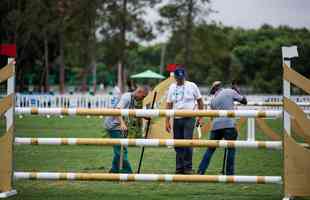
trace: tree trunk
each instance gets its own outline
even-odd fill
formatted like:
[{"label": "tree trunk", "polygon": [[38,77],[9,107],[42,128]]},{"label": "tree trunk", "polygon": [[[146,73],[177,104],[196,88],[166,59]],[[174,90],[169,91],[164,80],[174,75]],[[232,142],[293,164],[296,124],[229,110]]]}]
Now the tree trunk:
[{"label": "tree trunk", "polygon": [[186,24],[185,37],[185,65],[187,68],[190,67],[190,66],[192,62],[192,44],[191,46],[192,38],[192,29],[193,19],[192,14],[193,16],[193,10],[194,4],[193,0],[189,0],[187,5],[188,9]]},{"label": "tree trunk", "polygon": [[121,44],[120,61],[118,65],[118,86],[122,94],[124,91],[124,66],[126,62],[125,60],[126,56],[126,37],[127,15],[127,0],[123,0],[122,13],[122,19],[121,32],[120,37],[121,35]]},{"label": "tree trunk", "polygon": [[97,87],[96,88],[97,84],[97,65],[94,59],[92,59],[92,68],[93,82],[93,92],[95,95],[96,91]]},{"label": "tree trunk", "polygon": [[123,85],[124,83],[122,79],[123,69],[121,61],[120,60],[117,66],[118,68],[118,74],[117,85],[120,90],[121,93],[123,93]]},{"label": "tree trunk", "polygon": [[59,58],[59,88],[60,94],[64,94],[65,90],[65,72],[64,55],[64,33],[65,32],[61,31],[59,37],[59,48],[60,53]]},{"label": "tree trunk", "polygon": [[49,56],[48,41],[47,36],[45,36],[44,39],[44,52],[45,68],[45,79],[44,88],[44,92],[49,92]]},{"label": "tree trunk", "polygon": [[165,42],[162,46],[161,50],[161,54],[160,67],[160,74],[163,74],[164,70],[165,61],[166,47],[167,44]]},{"label": "tree trunk", "polygon": [[81,49],[80,62],[82,68],[81,81],[82,79],[81,87],[81,91],[82,93],[86,93],[88,90],[88,86],[87,79],[89,74],[89,70],[88,70],[90,67],[88,59],[88,53],[89,47],[88,40],[84,38],[86,40],[82,40],[81,43],[82,44],[81,46],[85,48]]},{"label": "tree trunk", "polygon": [[[90,32],[89,33],[89,45],[90,43],[89,52],[89,59],[91,67],[92,74],[93,88],[93,93],[95,94],[97,90],[97,70],[96,53],[96,37],[93,33],[92,31]],[[95,26],[93,22],[95,21],[91,21],[90,26],[90,30],[93,30]]]},{"label": "tree trunk", "polygon": [[87,79],[88,73],[87,67],[84,67],[82,75],[82,82],[81,89],[82,93],[86,93],[88,89],[87,83]]},{"label": "tree trunk", "polygon": [[39,92],[42,93],[44,92],[45,85],[44,81],[45,83],[45,72],[46,74],[45,70],[46,71],[45,67],[42,66],[42,70],[40,76],[39,74],[40,79],[38,87]]}]

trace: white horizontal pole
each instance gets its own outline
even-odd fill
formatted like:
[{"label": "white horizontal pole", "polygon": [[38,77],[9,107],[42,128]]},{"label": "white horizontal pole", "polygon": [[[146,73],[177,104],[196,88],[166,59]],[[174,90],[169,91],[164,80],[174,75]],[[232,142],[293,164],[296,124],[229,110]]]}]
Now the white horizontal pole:
[{"label": "white horizontal pole", "polygon": [[14,172],[14,178],[18,180],[22,179],[35,180],[68,180],[91,181],[89,180],[98,181],[128,181],[167,182],[207,182],[230,183],[244,183],[265,184],[269,183],[274,184],[281,184],[282,180],[281,176],[236,176],[214,175],[181,175],[159,174],[123,174],[101,173],[68,173],[46,172]]},{"label": "white horizontal pole", "polygon": [[115,145],[130,146],[141,146],[162,147],[169,146],[180,147],[207,147],[218,148],[216,147],[225,148],[252,148],[275,149],[282,149],[282,141],[243,141],[221,140],[200,140],[192,139],[194,140],[171,139],[112,139],[90,138],[31,138],[15,137],[15,145],[88,145],[111,146]]},{"label": "white horizontal pole", "polygon": [[254,110],[177,110],[155,109],[98,109],[76,108],[42,108],[20,107],[16,107],[14,111],[18,114],[46,115],[79,115],[112,116],[125,116],[148,117],[163,117],[167,116],[172,117],[172,116],[183,117],[193,117],[197,116],[206,117],[257,117],[263,118],[270,117],[281,117],[283,111],[269,110],[262,111]]},{"label": "white horizontal pole", "polygon": [[[245,106],[243,107],[250,106],[264,106],[269,107],[267,106],[273,107],[271,106],[276,107],[283,107],[283,103],[281,102],[263,102],[255,101],[251,101],[246,104],[246,105],[238,103],[239,102],[235,102],[234,105],[239,106]],[[297,105],[300,106],[306,107],[310,107],[310,102],[296,102]],[[210,102],[206,102],[205,105],[210,105]]]}]

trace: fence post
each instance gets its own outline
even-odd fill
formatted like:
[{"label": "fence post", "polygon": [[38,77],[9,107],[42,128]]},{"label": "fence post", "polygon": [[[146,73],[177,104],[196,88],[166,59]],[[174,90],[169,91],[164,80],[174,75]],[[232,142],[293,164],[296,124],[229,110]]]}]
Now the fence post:
[{"label": "fence post", "polygon": [[3,136],[0,136],[0,198],[6,198],[13,195],[17,194],[16,190],[12,190],[13,176],[14,172],[13,167],[13,147],[15,123],[14,123],[15,89],[15,70],[14,59],[8,59],[8,64],[5,68],[8,70],[0,73],[6,74],[7,79],[1,81],[7,81],[7,96],[1,100],[1,112],[3,112],[6,120],[6,131]]},{"label": "fence post", "polygon": [[[285,64],[289,67],[291,67],[291,59],[295,57],[298,57],[297,46],[285,47],[286,46],[282,47],[282,59],[283,65]],[[291,132],[291,122],[289,114],[283,109],[284,110],[283,114],[284,124],[284,129],[290,136]],[[283,97],[290,98],[291,94],[290,82],[286,80],[283,79]]]},{"label": "fence post", "polygon": [[255,141],[255,118],[248,118],[247,121],[247,140],[250,141]]},{"label": "fence post", "polygon": [[[283,65],[285,64],[289,67],[291,67],[291,59],[295,57],[298,57],[297,46],[292,46],[290,47],[282,47],[282,59]],[[283,108],[283,125],[285,132],[289,135],[291,135],[291,122],[289,113]],[[290,98],[291,94],[290,82],[284,79],[283,80],[283,99],[286,98]],[[288,200],[292,198],[286,194],[285,193],[285,198],[284,196],[283,200]],[[283,150],[284,152],[284,147]]]}]

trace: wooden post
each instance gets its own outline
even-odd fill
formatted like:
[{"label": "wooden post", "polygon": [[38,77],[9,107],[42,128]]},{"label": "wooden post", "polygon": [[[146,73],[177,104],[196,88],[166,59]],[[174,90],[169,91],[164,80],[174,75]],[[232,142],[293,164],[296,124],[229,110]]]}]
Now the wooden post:
[{"label": "wooden post", "polygon": [[[282,59],[283,65],[285,64],[289,67],[291,67],[291,64],[290,59],[297,55],[292,52],[289,51],[290,48],[288,47],[282,47]],[[288,113],[283,108],[283,117],[284,129],[290,136],[291,132],[291,128],[290,117]],[[283,97],[290,98],[290,82],[286,80],[283,80]],[[291,48],[296,48],[296,51],[298,57],[297,48],[296,46],[295,46]]]},{"label": "wooden post", "polygon": [[0,139],[0,194],[0,198],[6,198],[13,195],[17,194],[16,190],[12,190],[13,170],[13,151],[14,129],[14,109],[15,103],[14,105],[15,95],[15,68],[13,59],[9,59],[9,64],[4,68],[0,70],[2,75],[5,75],[6,77],[3,81],[7,81],[7,96],[1,101],[0,115],[4,114],[6,121],[6,132]]},{"label": "wooden post", "polygon": [[[309,161],[310,151],[300,144],[291,136],[291,127],[295,122],[301,129],[293,132],[297,135],[301,136],[307,144],[310,144],[310,121],[304,112],[294,101],[290,100],[289,82],[293,84],[297,87],[310,94],[310,80],[300,74],[294,70],[290,68],[289,58],[298,57],[297,46],[292,47],[283,47],[283,54],[284,61],[283,68],[283,79],[285,80],[283,101],[284,117],[285,117],[284,122],[283,144],[284,170],[284,191],[286,200],[296,197],[309,197],[310,195],[309,187],[310,183],[310,159]],[[295,121],[290,121],[292,117]]]},{"label": "wooden post", "polygon": [[[295,46],[291,46],[293,47],[282,47],[282,59],[283,65],[288,65],[286,66],[291,67],[291,64],[290,59],[298,56],[297,47]],[[285,106],[283,106],[283,122],[284,132],[285,132],[289,135],[291,135],[291,122],[289,113],[285,110]],[[284,79],[283,80],[283,99],[286,98],[288,98],[289,99],[291,95],[290,92],[290,82]],[[285,198],[284,196],[283,200],[288,200],[291,198],[285,191]],[[284,164],[284,180],[285,178],[286,170],[286,166]],[[283,147],[283,154],[285,154],[285,151]]]},{"label": "wooden post", "polygon": [[[284,105],[283,107],[283,126],[286,133],[290,135],[291,133],[291,128],[290,117],[288,113],[286,111]],[[290,82],[286,80],[283,79],[283,98],[285,97],[290,98]],[[291,67],[289,57],[289,55],[287,55],[286,47],[282,47],[282,59],[283,65],[285,64],[289,67]],[[283,200],[288,200],[291,198],[285,194],[285,198],[284,196]],[[284,171],[284,175],[285,177],[285,173]],[[285,169],[285,166],[284,167]]]}]

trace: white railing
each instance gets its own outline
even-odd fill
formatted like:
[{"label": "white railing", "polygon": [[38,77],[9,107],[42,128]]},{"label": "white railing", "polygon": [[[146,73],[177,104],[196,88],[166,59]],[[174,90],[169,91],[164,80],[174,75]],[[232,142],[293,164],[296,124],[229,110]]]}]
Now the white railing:
[{"label": "white railing", "polygon": [[106,108],[111,107],[111,103],[113,100],[112,95],[40,95],[36,94],[34,95],[16,94],[16,106],[19,107],[26,107],[49,108],[54,108],[58,107],[67,108]]},{"label": "white railing", "polygon": [[[108,94],[102,95],[85,95],[80,94],[76,95],[52,95],[36,94],[32,95],[26,94],[20,94],[16,93],[16,107],[26,107],[49,108],[54,108],[58,107],[67,108],[106,108],[111,107],[111,103],[113,100],[113,96]],[[248,95],[247,98],[249,102],[259,102],[278,103],[282,102],[282,96],[276,95]],[[295,96],[291,98],[297,102],[303,102],[310,103],[310,96]],[[211,97],[209,96],[203,96],[204,100],[206,104],[210,101]],[[275,109],[281,109],[281,106],[271,106]],[[252,108],[263,108],[261,106],[250,106]],[[244,109],[249,109],[249,106],[245,106]],[[263,106],[264,108],[268,106]]]}]

